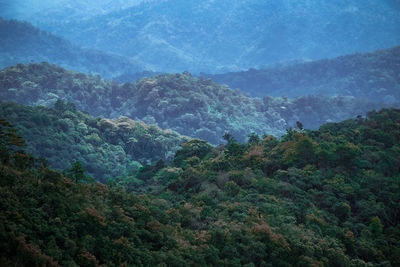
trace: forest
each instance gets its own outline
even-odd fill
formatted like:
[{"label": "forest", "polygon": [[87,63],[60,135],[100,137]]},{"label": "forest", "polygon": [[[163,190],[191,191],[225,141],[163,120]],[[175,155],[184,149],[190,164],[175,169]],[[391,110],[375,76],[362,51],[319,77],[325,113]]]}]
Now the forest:
[{"label": "forest", "polygon": [[202,75],[212,79],[217,83],[226,84],[233,88],[238,88],[255,96],[281,96],[294,97],[309,94],[338,95],[359,97],[360,98],[364,97],[371,101],[378,102],[386,102],[394,105],[399,103],[400,99],[400,78],[399,74],[400,64],[400,46],[387,49],[383,49],[368,53],[359,53],[350,55],[342,56],[336,58],[290,64],[276,64],[274,66],[258,69],[251,69],[247,71],[211,75],[202,73]]},{"label": "forest", "polygon": [[216,83],[209,79],[194,76],[187,72],[179,74],[161,74],[151,78],[144,78],[134,83],[119,84],[114,81],[104,80],[98,75],[88,75],[74,71],[69,71],[55,65],[45,63],[20,64],[0,70],[0,96],[3,101],[11,101],[26,105],[36,105],[53,106],[58,99],[75,104],[77,108],[93,115],[116,119],[121,116],[126,116],[134,120],[140,120],[148,124],[155,124],[164,129],[171,129],[184,135],[205,140],[215,145],[222,143],[224,133],[229,132],[240,142],[246,141],[247,136],[253,132],[261,135],[265,133],[280,136],[285,133],[286,128],[295,126],[297,121],[302,122],[305,128],[314,129],[327,122],[339,121],[359,115],[364,115],[371,110],[389,106],[389,104],[372,102],[365,98],[346,97],[342,96],[305,95],[294,98],[265,96],[261,98],[252,97],[241,92]]},{"label": "forest", "polygon": [[[400,198],[399,192],[400,178],[400,110],[394,109],[369,112],[366,118],[359,117],[341,122],[324,124],[319,130],[289,129],[281,139],[268,135],[250,135],[247,143],[239,143],[228,133],[224,135],[225,145],[212,146],[203,141],[194,139],[182,145],[170,163],[160,162],[143,166],[132,176],[109,180],[106,185],[87,178],[84,168],[78,163],[62,172],[49,168],[44,161],[24,152],[24,141],[12,124],[0,119],[0,174],[1,262],[6,266],[132,266],[188,266],[398,266],[400,257]],[[135,187],[136,179],[143,184]]]},{"label": "forest", "polygon": [[90,176],[95,178],[99,181],[105,182],[111,178],[130,174],[142,166],[158,160],[170,161],[181,145],[191,139],[170,130],[162,130],[154,125],[148,125],[142,122],[133,121],[126,117],[121,117],[115,120],[92,116],[84,112],[78,111],[74,104],[58,100],[52,108],[22,106],[17,104],[0,102],[0,117],[13,124],[26,141],[25,151],[47,160],[50,167],[60,170],[70,167],[75,162],[80,162],[85,168]]},{"label": "forest", "polygon": [[180,267],[199,266],[236,267],[400,267],[400,0],[240,0],[0,0],[0,267],[121,267],[129,266]]}]

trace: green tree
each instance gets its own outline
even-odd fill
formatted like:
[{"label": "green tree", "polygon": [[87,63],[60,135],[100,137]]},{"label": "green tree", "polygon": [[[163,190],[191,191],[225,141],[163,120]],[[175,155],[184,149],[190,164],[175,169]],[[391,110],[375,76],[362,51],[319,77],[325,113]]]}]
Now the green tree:
[{"label": "green tree", "polygon": [[235,139],[233,136],[233,135],[228,132],[227,132],[223,135],[223,139],[227,142],[227,146],[228,145],[237,141]]},{"label": "green tree", "polygon": [[10,158],[10,153],[17,147],[22,147],[26,144],[25,143],[22,137],[17,134],[16,135],[17,130],[13,128],[13,125],[3,119],[0,119],[0,160],[4,163],[8,162]]},{"label": "green tree", "polygon": [[67,177],[71,178],[74,182],[78,183],[79,182],[90,182],[92,179],[85,174],[85,169],[80,162],[76,161],[71,167],[71,168],[66,171],[66,173]]},{"label": "green tree", "polygon": [[255,145],[259,143],[260,139],[260,137],[254,132],[253,132],[249,134],[248,137],[248,143],[251,145]]}]

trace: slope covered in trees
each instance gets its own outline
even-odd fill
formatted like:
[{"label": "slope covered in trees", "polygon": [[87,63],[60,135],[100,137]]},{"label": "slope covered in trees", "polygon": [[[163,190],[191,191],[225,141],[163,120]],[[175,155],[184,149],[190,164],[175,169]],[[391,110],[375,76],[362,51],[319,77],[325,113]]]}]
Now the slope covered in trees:
[{"label": "slope covered in trees", "polygon": [[61,14],[60,19],[54,19],[58,14],[55,9],[53,18],[46,16],[36,16],[30,20],[42,28],[86,47],[117,53],[124,56],[128,56],[155,66],[155,71],[174,72],[189,71],[195,73],[202,71],[211,73],[241,70],[281,61],[296,59],[315,59],[331,57],[358,52],[391,47],[399,44],[400,17],[398,1],[394,0],[377,1],[373,0],[340,0],[334,1],[304,0],[295,1],[289,0],[270,1],[258,0],[236,1],[233,5],[231,0],[175,0],[157,1],[144,1],[139,5],[120,10],[116,10],[95,16],[85,15],[69,19]]},{"label": "slope covered in trees", "polygon": [[0,67],[2,68],[20,63],[40,62],[44,61],[53,63],[68,68],[88,73],[90,72],[97,73],[110,78],[128,72],[137,72],[142,71],[146,68],[144,64],[135,60],[109,53],[80,47],[62,38],[41,30],[26,22],[22,22],[14,20],[5,20],[0,17],[0,38],[3,42],[0,42]]},{"label": "slope covered in trees", "polygon": [[[246,144],[237,143],[230,135],[225,135],[226,146],[212,147],[201,140],[193,140],[184,145],[170,165],[163,168],[156,164],[140,169],[134,177],[142,180],[144,186],[126,191],[118,184],[127,184],[131,178],[117,180],[109,186],[74,181],[39,164],[27,154],[16,151],[17,137],[4,120],[0,120],[1,153],[0,170],[0,217],[3,222],[0,227],[0,259],[6,264],[61,266],[77,264],[87,266],[155,265],[162,264],[173,266],[195,265],[206,266],[399,266],[400,206],[399,186],[400,176],[400,110],[388,109],[370,112],[366,119],[359,118],[324,125],[317,131],[290,131],[280,140],[270,136],[259,137],[254,134]],[[4,137],[12,133],[13,139]]]},{"label": "slope covered in trees", "polygon": [[10,103],[0,102],[0,117],[13,124],[26,141],[26,150],[37,157],[45,158],[50,166],[59,170],[67,170],[75,162],[80,162],[87,171],[89,175],[103,182],[118,176],[125,176],[133,173],[144,164],[159,160],[172,160],[175,152],[182,144],[190,139],[170,130],[164,131],[154,125],[147,125],[142,122],[136,122],[124,117],[113,120],[100,117],[93,117],[86,113],[78,111],[72,103],[65,103],[58,99],[53,108],[41,107],[28,107]]},{"label": "slope covered in trees", "polygon": [[78,109],[86,111],[95,116],[100,115],[110,118],[117,118],[121,116],[127,116],[135,120],[142,120],[147,123],[156,124],[164,129],[170,128],[182,134],[206,140],[214,144],[223,142],[222,137],[225,132],[229,132],[240,141],[245,141],[248,135],[253,132],[260,134],[266,133],[278,136],[282,135],[288,127],[295,125],[296,121],[301,121],[306,128],[314,128],[328,121],[337,121],[363,114],[369,110],[381,107],[381,104],[373,104],[361,98],[304,96],[293,99],[266,97],[262,99],[247,96],[226,86],[218,85],[209,79],[197,78],[186,72],[182,74],[165,74],[143,79],[134,84],[128,83],[120,85],[115,82],[104,80],[99,76],[95,76],[69,71],[53,65],[44,63],[27,65],[21,64],[0,71],[0,98],[5,101],[12,101],[27,105],[44,105],[51,106],[59,99],[75,103]]},{"label": "slope covered in trees", "polygon": [[320,95],[344,95],[358,97],[366,97],[371,101],[393,103],[400,103],[400,47],[395,47],[390,49],[380,50],[370,53],[360,54],[356,54],[334,58],[296,64],[287,66],[262,69],[258,70],[252,69],[248,71],[213,75],[202,74],[203,76],[211,78],[216,82],[229,85],[232,88],[236,88],[248,92],[254,96],[261,96],[265,95],[295,97],[309,94]]}]

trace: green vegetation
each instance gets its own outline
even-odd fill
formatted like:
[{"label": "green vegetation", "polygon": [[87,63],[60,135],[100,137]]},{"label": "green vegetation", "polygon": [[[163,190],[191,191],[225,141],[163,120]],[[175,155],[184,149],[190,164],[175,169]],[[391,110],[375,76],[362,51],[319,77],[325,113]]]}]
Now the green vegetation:
[{"label": "green vegetation", "polygon": [[[368,117],[326,124],[316,131],[288,129],[287,134],[280,140],[272,136],[250,135],[248,143],[238,143],[230,133],[223,135],[228,144],[214,148],[201,140],[190,140],[175,156],[174,161],[166,165],[161,162],[145,166],[132,176],[114,180],[109,186],[66,178],[63,174],[49,169],[32,157],[19,150],[11,140],[20,140],[10,124],[1,119],[0,128],[2,155],[0,163],[0,247],[0,259],[5,265],[52,266],[96,266],[149,265],[172,266],[400,266],[400,242],[400,110],[386,109],[368,113]],[[121,186],[134,179],[142,183],[140,188],[134,187],[125,189]],[[75,172],[82,175],[82,168],[75,165]]]},{"label": "green vegetation", "polygon": [[340,95],[353,96],[359,98],[363,97],[374,102],[384,102],[399,105],[400,101],[400,78],[399,74],[400,64],[400,46],[389,49],[381,50],[370,53],[348,55],[331,59],[327,59],[310,62],[305,62],[287,66],[273,67],[258,70],[252,69],[248,71],[213,75],[202,74],[210,78],[219,83],[227,84],[233,88],[239,88],[256,96],[264,96],[262,95],[295,97],[306,95]]},{"label": "green vegetation", "polygon": [[254,132],[260,135],[266,133],[279,136],[285,133],[286,128],[295,125],[296,121],[301,121],[305,128],[315,128],[324,123],[331,121],[337,121],[364,114],[369,110],[379,108],[381,104],[374,104],[362,99],[347,97],[328,97],[306,96],[294,99],[266,97],[262,99],[250,97],[228,87],[219,85],[209,79],[197,78],[186,72],[182,74],[165,74],[143,79],[134,84],[128,83],[120,85],[115,82],[104,80],[99,76],[87,75],[71,71],[46,63],[25,65],[21,64],[0,71],[0,96],[3,101],[12,101],[27,105],[41,105],[52,106],[59,99],[74,103],[78,109],[86,111],[95,116],[101,115],[108,118],[116,118],[122,115],[151,124],[155,124],[165,129],[169,128],[187,136],[202,139],[214,144],[223,143],[222,137],[227,130],[239,141],[244,142],[249,134]]},{"label": "green vegetation", "polygon": [[26,150],[36,156],[45,158],[51,167],[61,170],[65,170],[71,167],[74,163],[79,162],[84,166],[90,176],[104,182],[111,178],[119,176],[125,176],[134,172],[141,166],[160,159],[165,161],[172,160],[176,151],[182,143],[186,142],[190,139],[170,130],[162,130],[154,125],[147,125],[142,122],[136,122],[124,117],[114,120],[91,116],[86,113],[78,111],[72,103],[68,103],[58,100],[53,108],[41,107],[28,107],[10,103],[0,103],[0,118],[4,118],[16,128],[26,141]]}]

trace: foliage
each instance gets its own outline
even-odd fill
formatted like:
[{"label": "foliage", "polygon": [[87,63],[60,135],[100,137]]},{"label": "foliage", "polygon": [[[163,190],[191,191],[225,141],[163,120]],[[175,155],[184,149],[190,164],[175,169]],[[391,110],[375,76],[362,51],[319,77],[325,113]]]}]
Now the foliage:
[{"label": "foliage", "polygon": [[[109,185],[76,183],[56,171],[34,164],[17,167],[12,163],[0,162],[0,218],[2,222],[0,230],[0,257],[5,264],[58,266],[56,265],[112,266],[131,265],[258,266],[398,266],[400,241],[400,197],[399,193],[400,179],[400,110],[387,109],[368,113],[368,117],[327,124],[315,131],[305,130],[291,132],[280,140],[268,135],[245,145],[232,141],[226,145],[213,148],[196,139],[183,146],[183,151],[176,154],[177,160],[166,165],[162,162],[143,167],[132,178],[142,181],[141,187],[129,189],[137,192],[127,193],[120,185],[118,179]],[[241,153],[232,153],[228,149],[240,149]],[[21,152],[10,151],[12,157]]]},{"label": "foliage", "polygon": [[[328,121],[338,121],[361,114],[380,106],[363,100],[346,97],[327,97],[307,96],[294,99],[266,97],[263,100],[247,96],[226,86],[219,85],[208,79],[196,78],[186,72],[182,74],[165,74],[143,79],[134,84],[128,83],[120,85],[115,82],[103,80],[100,76],[87,75],[65,70],[54,65],[44,63],[26,65],[20,64],[0,71],[0,85],[3,89],[0,94],[3,101],[13,101],[27,105],[42,105],[51,106],[59,99],[74,103],[78,109],[86,111],[95,116],[99,115],[110,118],[116,118],[122,115],[151,124],[155,124],[164,129],[171,129],[188,136],[205,140],[213,144],[224,143],[222,136],[227,132],[240,142],[244,142],[249,134],[254,133],[261,135],[266,133],[278,136],[282,135],[287,127],[294,126],[297,121],[301,121],[305,128],[314,128]],[[60,123],[67,127],[65,121]]]},{"label": "foliage", "polygon": [[[114,120],[91,116],[86,113],[77,111],[74,104],[58,100],[53,108],[39,107],[28,107],[10,103],[0,103],[0,117],[14,124],[26,141],[26,150],[38,157],[43,157],[47,159],[50,166],[59,170],[64,170],[71,167],[75,162],[80,162],[91,176],[103,181],[119,176],[124,176],[136,171],[140,166],[160,159],[165,160],[171,160],[181,144],[190,139],[171,131],[164,131],[153,125],[147,125],[142,122],[136,122],[124,117]],[[11,144],[19,144],[20,141],[13,136],[13,132],[1,121],[2,125],[0,136],[6,135]]]},{"label": "foliage", "polygon": [[[252,69],[246,71],[212,75],[203,74],[203,76],[211,78],[218,83],[228,84],[231,88],[238,88],[255,96],[263,97],[265,95],[275,96],[278,97],[284,95],[292,98],[307,95],[335,95],[352,96],[358,98],[365,98],[373,102],[385,102],[389,104],[400,104],[400,78],[397,73],[400,68],[400,46],[392,48],[363,54],[359,53],[330,59],[326,59],[308,62],[303,62],[291,65],[270,67],[258,70]],[[296,105],[312,106],[311,100],[307,102],[298,98]],[[343,103],[344,109],[347,105]]]}]

